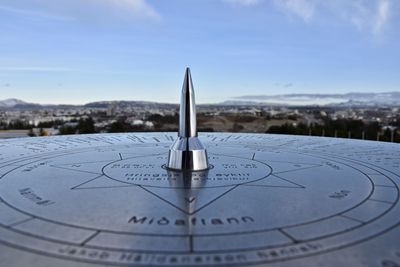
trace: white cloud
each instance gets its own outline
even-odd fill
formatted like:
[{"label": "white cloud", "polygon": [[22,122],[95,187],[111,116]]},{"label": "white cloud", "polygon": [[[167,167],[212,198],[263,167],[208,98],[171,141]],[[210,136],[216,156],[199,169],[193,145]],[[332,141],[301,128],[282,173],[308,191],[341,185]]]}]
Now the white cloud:
[{"label": "white cloud", "polygon": [[253,6],[258,4],[262,2],[262,0],[223,0],[226,2],[230,3],[230,4],[246,6]]},{"label": "white cloud", "polygon": [[387,22],[389,17],[390,4],[389,0],[380,0],[378,4],[378,11],[374,22],[373,23],[373,31],[375,34],[379,34],[380,33]]},{"label": "white cloud", "polygon": [[44,19],[76,19],[85,21],[92,20],[102,21],[106,23],[110,19],[114,20],[127,19],[160,19],[161,17],[153,7],[148,4],[147,0],[63,0],[56,1],[52,0],[32,0],[28,1],[24,0],[2,0],[0,11],[9,12],[23,16],[37,17]]},{"label": "white cloud", "polygon": [[314,14],[316,7],[317,1],[313,0],[275,0],[274,2],[276,6],[288,13],[293,14],[301,18],[305,21],[310,21],[312,18]]},{"label": "white cloud", "polygon": [[12,13],[24,16],[33,17],[51,20],[70,20],[72,19],[68,17],[56,16],[49,14],[22,9],[5,6],[1,6],[0,4],[0,11],[6,11],[4,12]]},{"label": "white cloud", "polygon": [[362,31],[366,31],[370,32],[375,35],[379,35],[384,29],[388,22],[389,17],[390,13],[390,7],[391,3],[390,0],[376,0],[371,6],[371,2],[368,6],[367,2],[359,0],[360,1],[355,2],[351,10],[349,10],[349,17],[351,22],[355,25],[358,30]]},{"label": "white cloud", "polygon": [[[146,0],[92,0],[93,5],[94,4],[102,2],[106,5],[110,6],[112,8],[116,8],[120,10],[124,10],[138,17],[146,17],[150,18],[159,19],[160,15],[156,12],[154,8],[149,5]],[[79,3],[82,0],[78,0]]]},{"label": "white cloud", "polygon": [[379,35],[385,28],[388,22],[390,15],[392,0],[334,0],[330,1],[322,0],[274,0],[274,5],[280,10],[288,14],[296,16],[300,18],[306,22],[310,22],[317,14],[329,15],[334,19],[341,19],[347,21],[361,31],[369,32],[375,35]]},{"label": "white cloud", "polygon": [[366,18],[370,17],[371,15],[369,10],[363,5],[362,5],[360,1],[353,3],[353,7],[348,11],[346,12],[345,17],[349,18],[350,20],[357,29],[361,31],[365,29],[367,22]]}]

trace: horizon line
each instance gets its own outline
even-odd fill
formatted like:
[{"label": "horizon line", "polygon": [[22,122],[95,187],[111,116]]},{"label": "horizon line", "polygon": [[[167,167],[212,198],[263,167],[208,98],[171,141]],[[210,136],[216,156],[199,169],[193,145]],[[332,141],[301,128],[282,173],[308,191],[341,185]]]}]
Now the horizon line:
[{"label": "horizon line", "polygon": [[[250,99],[250,98],[285,96],[298,95],[302,95],[331,96],[335,96],[351,94],[385,94],[400,93],[400,91],[395,91],[390,91],[378,92],[356,91],[352,91],[344,93],[296,93],[274,94],[260,94],[248,95],[234,96],[228,97],[222,101],[211,101],[207,102],[201,101],[196,101],[199,105],[216,104],[220,104],[230,100],[233,101],[237,101],[241,99],[244,101],[255,101]],[[124,102],[122,101],[131,102],[146,102],[164,104],[179,104],[179,100],[173,101],[142,100],[127,99],[127,100],[118,99],[98,100],[90,100],[83,102],[68,103],[64,102],[39,102],[27,100],[15,97],[9,97],[11,98],[0,99],[0,102],[10,100],[16,100],[24,102],[27,104],[46,105],[84,105],[92,103],[101,102]],[[260,102],[266,102],[264,101],[257,101]]]}]

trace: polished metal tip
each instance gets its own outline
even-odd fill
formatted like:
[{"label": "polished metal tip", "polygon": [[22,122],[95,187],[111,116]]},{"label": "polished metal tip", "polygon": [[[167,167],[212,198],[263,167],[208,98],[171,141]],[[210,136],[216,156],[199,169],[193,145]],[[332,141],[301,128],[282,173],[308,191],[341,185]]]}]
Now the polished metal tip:
[{"label": "polished metal tip", "polygon": [[170,148],[167,165],[168,169],[187,171],[199,171],[208,169],[208,161],[206,149],[203,146],[197,136],[196,112],[195,97],[192,80],[190,69],[188,67],[186,70],[181,96],[179,127],[178,137]]},{"label": "polished metal tip", "polygon": [[186,71],[184,81],[182,88],[181,97],[180,110],[179,131],[178,136],[183,137],[193,137],[197,136],[196,114],[195,97],[190,69],[191,68],[186,68]]}]

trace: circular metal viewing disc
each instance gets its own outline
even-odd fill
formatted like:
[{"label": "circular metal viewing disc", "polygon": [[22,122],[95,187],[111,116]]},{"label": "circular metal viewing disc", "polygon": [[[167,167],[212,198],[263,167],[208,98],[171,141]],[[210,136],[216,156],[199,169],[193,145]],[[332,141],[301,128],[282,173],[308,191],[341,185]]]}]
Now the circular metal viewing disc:
[{"label": "circular metal viewing disc", "polygon": [[187,173],[170,171],[165,167],[169,147],[177,135],[166,133],[145,133],[141,134],[88,135],[10,140],[0,141],[0,260],[1,266],[184,266],[400,266],[400,213],[399,196],[400,146],[386,143],[327,138],[248,134],[200,134],[199,138],[207,148],[210,167],[208,171]]}]

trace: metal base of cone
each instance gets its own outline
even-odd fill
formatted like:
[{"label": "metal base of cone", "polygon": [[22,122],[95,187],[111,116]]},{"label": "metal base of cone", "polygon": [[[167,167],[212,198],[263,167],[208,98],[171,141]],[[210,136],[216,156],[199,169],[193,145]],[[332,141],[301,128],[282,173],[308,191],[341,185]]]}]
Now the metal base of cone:
[{"label": "metal base of cone", "polygon": [[208,169],[208,161],[206,149],[202,145],[200,141],[197,137],[188,137],[190,138],[183,137],[179,137],[170,148],[168,157],[167,168],[174,170],[178,170],[199,171]]}]

